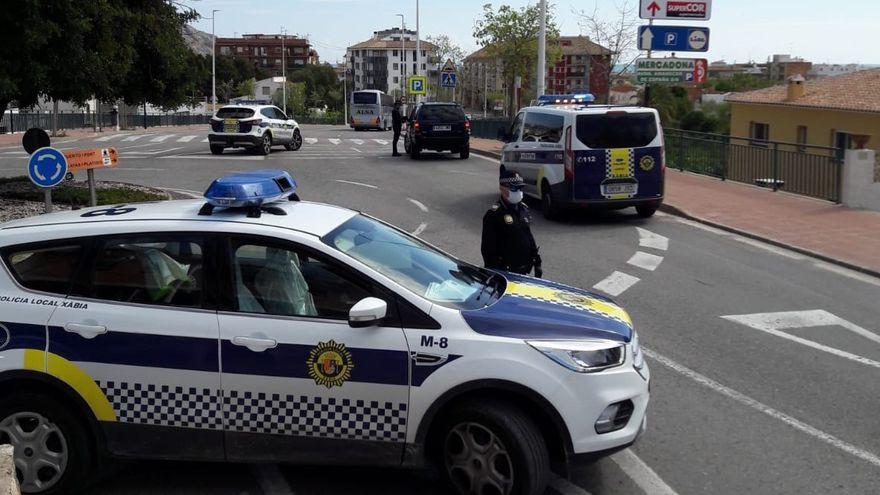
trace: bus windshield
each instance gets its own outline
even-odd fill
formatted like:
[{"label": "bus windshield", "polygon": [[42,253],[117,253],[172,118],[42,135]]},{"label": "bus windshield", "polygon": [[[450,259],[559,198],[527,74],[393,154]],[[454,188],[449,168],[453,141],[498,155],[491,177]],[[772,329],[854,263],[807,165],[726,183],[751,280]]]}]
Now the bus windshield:
[{"label": "bus windshield", "polygon": [[356,92],[352,94],[352,102],[355,104],[378,104],[378,93],[370,92]]}]

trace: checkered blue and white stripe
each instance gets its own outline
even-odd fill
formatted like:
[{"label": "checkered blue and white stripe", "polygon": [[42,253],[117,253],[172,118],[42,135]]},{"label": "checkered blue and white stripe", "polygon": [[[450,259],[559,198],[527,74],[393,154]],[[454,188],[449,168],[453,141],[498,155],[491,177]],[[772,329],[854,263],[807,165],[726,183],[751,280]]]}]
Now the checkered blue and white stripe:
[{"label": "checkered blue and white stripe", "polygon": [[406,403],[326,397],[304,396],[243,392],[232,390],[224,398],[224,407],[227,412],[228,428],[233,431],[365,440],[396,442],[405,442],[407,410]]},{"label": "checkered blue and white stripe", "polygon": [[220,409],[219,391],[206,388],[107,381],[98,383],[116,413],[118,421],[126,423],[211,429],[222,429],[222,421]]}]

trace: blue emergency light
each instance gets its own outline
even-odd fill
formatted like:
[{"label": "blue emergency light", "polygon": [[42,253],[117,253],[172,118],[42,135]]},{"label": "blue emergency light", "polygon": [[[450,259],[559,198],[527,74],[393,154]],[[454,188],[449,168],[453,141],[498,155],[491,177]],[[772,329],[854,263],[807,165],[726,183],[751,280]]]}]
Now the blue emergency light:
[{"label": "blue emergency light", "polygon": [[[199,215],[210,215],[215,207],[230,208],[249,208],[249,216],[258,216],[261,210],[269,211],[266,205],[286,199],[297,200],[296,191],[297,185],[295,180],[287,171],[271,169],[237,173],[224,176],[214,180],[205,193],[207,203],[200,211]],[[273,207],[270,212],[277,214],[284,214],[282,210]]]},{"label": "blue emergency light", "polygon": [[595,96],[588,93],[582,94],[549,95],[543,95],[538,98],[538,106],[576,104],[587,104],[595,101]]}]

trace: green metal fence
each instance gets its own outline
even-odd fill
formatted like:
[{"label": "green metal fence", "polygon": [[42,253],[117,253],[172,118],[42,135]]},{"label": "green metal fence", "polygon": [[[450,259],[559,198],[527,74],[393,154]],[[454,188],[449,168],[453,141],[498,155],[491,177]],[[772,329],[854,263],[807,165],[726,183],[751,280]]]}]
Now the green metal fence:
[{"label": "green metal fence", "polygon": [[511,120],[504,118],[499,119],[475,119],[471,120],[471,135],[474,137],[492,139],[496,139],[498,136],[498,130],[500,127],[509,128]]},{"label": "green metal fence", "polygon": [[667,165],[674,168],[760,186],[833,201],[840,202],[841,193],[842,153],[836,148],[726,136],[673,129],[664,129]]}]

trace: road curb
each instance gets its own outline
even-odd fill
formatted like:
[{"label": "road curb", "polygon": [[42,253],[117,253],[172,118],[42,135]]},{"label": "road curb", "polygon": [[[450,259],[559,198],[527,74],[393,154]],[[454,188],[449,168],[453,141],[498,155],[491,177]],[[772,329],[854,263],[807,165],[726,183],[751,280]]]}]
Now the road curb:
[{"label": "road curb", "polygon": [[665,213],[677,216],[719,229],[786,249],[815,258],[833,264],[862,273],[880,278],[880,271],[858,265],[839,259],[805,248],[773,239],[769,237],[764,236],[716,222],[694,215],[676,206],[664,202],[659,209]]},{"label": "road curb", "polygon": [[490,158],[501,159],[501,154],[496,152],[478,149],[479,148],[471,148],[470,151],[475,154]]}]

